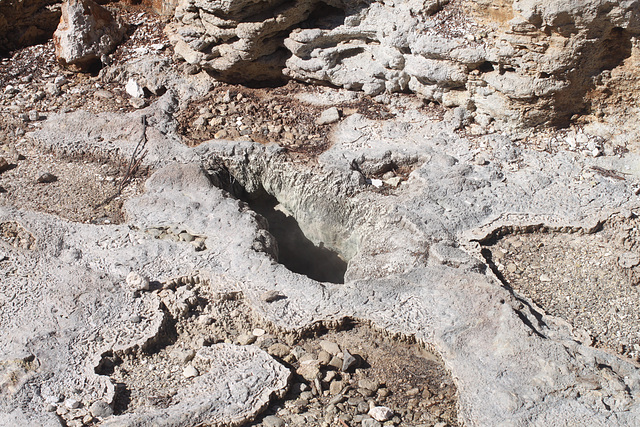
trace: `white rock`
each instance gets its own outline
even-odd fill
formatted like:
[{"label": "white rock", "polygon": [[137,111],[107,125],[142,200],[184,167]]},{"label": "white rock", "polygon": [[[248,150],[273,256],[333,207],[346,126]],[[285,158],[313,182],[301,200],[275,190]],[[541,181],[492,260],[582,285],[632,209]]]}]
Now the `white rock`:
[{"label": "white rock", "polygon": [[126,278],[126,284],[134,291],[149,290],[149,280],[144,276],[136,272],[130,272]]},{"label": "white rock", "polygon": [[267,332],[263,329],[259,328],[255,328],[252,332],[252,333],[255,337],[259,337],[265,335],[266,333]]},{"label": "white rock", "polygon": [[383,406],[377,406],[370,409],[368,413],[371,417],[380,422],[385,422],[393,417],[394,413],[390,408]]},{"label": "white rock", "polygon": [[80,407],[81,405],[80,401],[76,400],[78,399],[68,398],[70,399],[65,400],[65,406],[69,409],[76,409]]},{"label": "white rock", "polygon": [[324,125],[333,123],[337,122],[340,118],[340,112],[336,107],[332,107],[328,109],[323,111],[320,116],[315,122],[319,125]]},{"label": "white rock", "polygon": [[130,78],[127,83],[125,87],[126,92],[131,96],[135,98],[143,98],[144,96],[144,92],[143,88],[139,85],[135,79],[131,78]]},{"label": "white rock", "polygon": [[195,377],[199,375],[199,371],[194,367],[192,365],[188,365],[183,371],[183,376],[186,378],[191,378]]},{"label": "white rock", "polygon": [[372,185],[377,188],[378,188],[382,187],[383,183],[383,181],[379,179],[371,179],[371,185]]}]

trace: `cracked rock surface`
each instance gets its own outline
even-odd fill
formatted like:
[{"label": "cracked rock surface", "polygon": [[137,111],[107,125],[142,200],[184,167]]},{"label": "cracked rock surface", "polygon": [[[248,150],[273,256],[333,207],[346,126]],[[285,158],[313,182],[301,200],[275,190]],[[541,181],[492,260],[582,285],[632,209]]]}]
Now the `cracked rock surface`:
[{"label": "cracked rock surface", "polygon": [[[121,226],[93,226],[70,223],[51,217],[35,222],[36,214],[5,208],[4,214],[34,235],[35,249],[7,248],[7,267],[24,258],[64,264],[68,261],[85,272],[76,277],[101,277],[112,284],[111,297],[129,297],[118,304],[118,317],[110,316],[118,341],[103,340],[94,349],[92,371],[105,351],[124,351],[158,337],[162,316],[178,320],[189,313],[199,296],[179,295],[166,304],[168,314],[156,307],[163,290],[128,295],[121,290],[130,271],[140,272],[159,288],[176,287],[175,278],[195,275],[241,291],[257,316],[283,330],[295,330],[318,321],[347,317],[365,319],[390,332],[414,337],[439,353],[458,387],[458,419],[467,424],[574,422],[578,423],[634,425],[637,420],[638,368],[616,356],[576,342],[569,327],[538,310],[524,297],[505,288],[483,263],[476,241],[500,228],[539,224],[588,231],[610,211],[633,208],[635,179],[581,179],[591,165],[624,168],[625,158],[583,157],[566,152],[553,155],[515,146],[507,139],[494,135],[480,138],[487,164],[477,165],[471,139],[457,135],[448,121],[429,120],[413,110],[384,123],[353,114],[335,126],[332,147],[320,156],[316,165],[297,162],[278,146],[261,146],[253,142],[210,141],[189,149],[176,137],[170,112],[178,103],[167,93],[149,108],[126,114],[77,112],[51,118],[32,136],[45,145],[67,150],[104,149],[94,140],[77,138],[73,132],[97,132],[124,150],[131,150],[140,133],[120,131],[140,125],[140,115],[148,115],[149,159],[158,169],[146,183],[145,193],[126,202],[127,223]],[[274,240],[268,239],[268,224],[250,209],[252,197],[266,192],[277,199],[284,209],[295,217],[308,238],[338,252],[348,263],[344,284],[319,283],[277,264]],[[163,411],[139,408],[140,414],[124,415],[124,420],[163,420],[169,425],[183,425],[180,398]],[[366,182],[378,174],[404,165],[413,170],[397,188],[382,192]],[[204,238],[206,249],[199,251],[187,240],[162,238],[146,230],[169,229]],[[48,416],[36,409],[47,397],[22,397],[18,392],[8,402],[28,402],[35,407],[21,416]],[[25,346],[13,350],[24,359],[41,360],[28,346],[44,332],[28,335]],[[263,407],[264,398],[254,397],[242,411],[246,420]],[[67,382],[108,380],[76,369]],[[97,390],[85,397],[88,406],[96,399],[109,399],[114,396]],[[85,354],[55,347],[74,360],[87,360]],[[267,291],[277,291],[281,297],[264,301],[261,297]],[[70,131],[63,136],[54,130],[66,122]],[[74,397],[72,389],[59,390],[65,400]],[[19,336],[23,319],[8,336]],[[132,323],[140,339],[127,336]],[[44,280],[17,277],[15,283]],[[221,409],[208,407],[210,420]],[[244,192],[249,204],[234,198]],[[48,267],[46,275],[61,276]],[[284,384],[271,389],[277,396]],[[50,372],[43,364],[36,372]],[[224,182],[233,176],[233,185]]]}]

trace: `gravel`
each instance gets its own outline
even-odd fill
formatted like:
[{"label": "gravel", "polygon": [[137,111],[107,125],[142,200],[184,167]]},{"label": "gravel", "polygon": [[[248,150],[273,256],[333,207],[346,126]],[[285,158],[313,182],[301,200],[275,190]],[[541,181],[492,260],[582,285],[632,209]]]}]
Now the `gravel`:
[{"label": "gravel", "polygon": [[640,363],[640,313],[636,307],[640,298],[640,258],[640,220],[635,214],[615,216],[602,224],[600,230],[592,234],[572,234],[555,232],[508,235],[486,247],[494,268],[514,291],[532,301],[544,311],[571,323],[577,338],[586,344],[609,350]]}]

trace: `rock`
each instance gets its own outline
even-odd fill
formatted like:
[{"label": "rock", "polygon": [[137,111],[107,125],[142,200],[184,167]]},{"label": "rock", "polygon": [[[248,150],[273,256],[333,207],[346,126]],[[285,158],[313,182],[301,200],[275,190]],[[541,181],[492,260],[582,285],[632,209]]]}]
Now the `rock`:
[{"label": "rock", "polygon": [[344,387],[344,382],[340,381],[332,381],[329,386],[329,391],[331,395],[336,395],[340,393]]},{"label": "rock", "polygon": [[381,423],[376,420],[372,418],[363,418],[361,422],[362,427],[381,427]]},{"label": "rock", "polygon": [[62,92],[61,88],[53,83],[47,83],[45,86],[45,91],[50,95],[55,97],[56,96],[60,95]]},{"label": "rock", "polygon": [[343,362],[341,368],[342,372],[347,372],[355,368],[358,364],[358,360],[345,349],[343,352]]},{"label": "rock", "polygon": [[395,413],[389,408],[384,406],[375,406],[369,410],[368,414],[374,419],[380,422],[384,422],[391,419]]},{"label": "rock", "polygon": [[[230,78],[247,81],[291,78],[306,82],[322,82],[375,96],[382,93],[410,91],[451,108],[475,110],[482,124],[493,118],[510,126],[530,126],[568,119],[589,101],[584,97],[592,77],[621,63],[624,55],[597,59],[588,64],[581,63],[579,57],[606,50],[611,43],[617,46],[640,32],[629,10],[636,1],[617,2],[609,7],[601,7],[603,0],[583,5],[568,2],[559,6],[550,0],[535,5],[530,1],[494,4],[486,0],[472,3],[461,12],[462,19],[477,23],[477,29],[467,28],[452,32],[450,25],[437,26],[437,13],[448,1],[406,2],[402,7],[389,3],[373,2],[358,8],[355,2],[342,2],[340,14],[345,14],[330,25],[321,25],[309,18],[316,2],[309,0],[288,4],[279,9],[269,3],[248,4],[246,0],[231,0],[227,2],[183,0],[176,9],[176,22],[167,29],[176,54],[188,62]],[[555,35],[545,33],[545,28],[558,28],[559,49],[548,49],[549,44],[556,46]],[[572,79],[566,80],[562,70],[576,69]],[[491,33],[491,37],[470,37],[470,32]],[[283,44],[278,37],[283,37],[288,55],[278,53]],[[429,32],[415,32],[415,28],[429,28]],[[603,36],[594,39],[589,36],[594,31]],[[465,125],[466,120],[458,120],[457,129]],[[522,46],[526,46],[527,55],[520,54]],[[508,58],[509,65],[504,68],[504,58]],[[600,155],[593,148],[592,155]]]},{"label": "rock", "polygon": [[30,121],[38,121],[40,118],[40,116],[37,110],[32,110],[28,112],[28,117]]},{"label": "rock", "polygon": [[321,340],[319,344],[322,349],[328,353],[335,356],[336,355],[341,352],[340,351],[340,347],[336,343],[329,341],[325,340]]},{"label": "rock", "polygon": [[374,392],[376,392],[377,391],[379,387],[379,383],[377,381],[365,378],[358,381],[358,387],[364,389],[370,390]]},{"label": "rock", "polygon": [[335,107],[331,107],[330,109],[324,110],[316,121],[316,124],[321,125],[331,124],[337,122],[340,118],[340,114],[339,110]]},{"label": "rock", "polygon": [[281,358],[281,359],[290,354],[290,350],[289,347],[284,344],[280,343],[276,343],[268,347],[267,352],[271,355],[275,357]]},{"label": "rock", "polygon": [[255,336],[248,334],[242,334],[237,337],[237,341],[239,345],[249,345],[255,342],[256,338]]},{"label": "rock", "polygon": [[199,371],[194,367],[191,365],[186,366],[183,371],[183,376],[186,378],[191,378],[196,377],[199,375]]},{"label": "rock", "polygon": [[129,79],[125,87],[125,91],[132,97],[135,98],[144,98],[145,92],[144,94],[144,89],[139,85],[135,79],[131,78],[132,79]]},{"label": "rock", "polygon": [[332,358],[331,354],[323,350],[321,350],[318,354],[317,358],[320,364],[320,365],[324,366],[328,365]]},{"label": "rock", "polygon": [[129,288],[131,290],[135,292],[144,291],[148,291],[150,288],[150,283],[148,278],[135,271],[131,271],[127,276],[125,280],[126,284]]},{"label": "rock", "polygon": [[636,266],[640,264],[640,255],[634,252],[626,252],[619,255],[618,259],[618,263],[620,267],[628,269]]},{"label": "rock", "polygon": [[281,299],[286,297],[279,292],[274,290],[270,290],[263,293],[260,297],[262,301],[269,303],[280,300]]},{"label": "rock", "polygon": [[317,361],[307,361],[300,364],[300,367],[295,371],[300,375],[308,381],[313,381],[320,376],[320,370]]},{"label": "rock", "polygon": [[11,167],[10,165],[4,157],[0,157],[0,173],[10,169]]},{"label": "rock", "polygon": [[125,27],[112,17],[110,11],[90,0],[66,0],[62,6],[62,15],[60,23],[53,37],[56,57],[63,66],[82,71],[86,71],[100,62],[100,57],[113,51],[123,38],[125,31]]},{"label": "rock", "polygon": [[76,409],[81,407],[81,403],[79,400],[72,398],[68,398],[70,399],[66,399],[64,403],[65,407],[69,409]]},{"label": "rock", "polygon": [[38,183],[52,183],[57,181],[58,180],[57,176],[54,175],[50,173],[45,173],[41,175],[37,180]]},{"label": "rock", "polygon": [[129,100],[129,104],[133,107],[137,109],[138,109],[142,108],[146,106],[146,100],[142,98],[130,98]]},{"label": "rock", "polygon": [[343,361],[342,358],[335,356],[334,355],[328,365],[338,370],[341,370],[343,365]]},{"label": "rock", "polygon": [[93,402],[89,408],[89,411],[92,416],[98,418],[105,418],[113,415],[113,410],[110,405],[105,402],[101,400]]},{"label": "rock", "polygon": [[98,98],[107,99],[111,99],[115,96],[111,92],[107,90],[99,89],[94,92],[94,97]]},{"label": "rock", "polygon": [[278,417],[273,415],[270,415],[265,417],[262,421],[262,422],[265,427],[284,427],[286,422],[282,419]]},{"label": "rock", "polygon": [[382,181],[384,182],[384,183],[392,187],[396,187],[402,182],[402,178],[400,177],[394,177]]}]

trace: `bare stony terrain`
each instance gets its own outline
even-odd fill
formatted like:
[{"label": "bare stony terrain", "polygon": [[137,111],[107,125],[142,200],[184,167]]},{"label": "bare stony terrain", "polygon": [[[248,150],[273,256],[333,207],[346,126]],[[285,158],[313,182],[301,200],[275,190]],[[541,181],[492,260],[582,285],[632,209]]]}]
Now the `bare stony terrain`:
[{"label": "bare stony terrain", "polygon": [[0,415],[0,426],[345,426],[636,425],[640,424],[639,207],[640,181],[637,117],[637,1],[593,2],[578,8],[571,2],[498,1],[296,2],[193,1],[107,2],[103,9],[89,0],[65,2],[9,1],[0,9],[0,177]]}]

